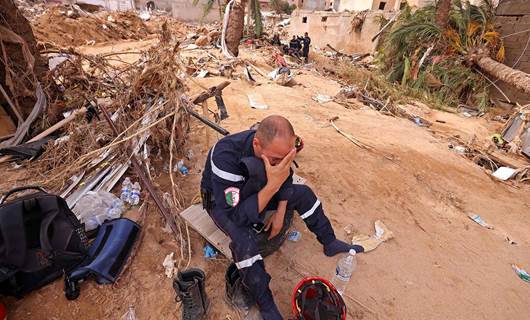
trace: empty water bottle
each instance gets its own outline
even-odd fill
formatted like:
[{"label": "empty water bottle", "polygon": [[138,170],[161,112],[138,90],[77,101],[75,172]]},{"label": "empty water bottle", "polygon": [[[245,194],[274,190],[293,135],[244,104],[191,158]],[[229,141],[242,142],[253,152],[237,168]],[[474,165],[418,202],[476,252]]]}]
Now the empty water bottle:
[{"label": "empty water bottle", "polygon": [[114,219],[119,218],[124,210],[124,204],[122,200],[116,198],[112,200],[111,205],[108,209],[107,212],[107,217],[110,219]]},{"label": "empty water bottle", "polygon": [[128,178],[130,177],[126,177],[123,182],[122,185],[120,199],[124,202],[129,202],[129,199],[131,195],[132,184],[130,179]]},{"label": "empty water bottle", "polygon": [[137,182],[135,182],[132,187],[129,203],[134,206],[139,204],[140,200],[141,188],[140,184]]},{"label": "empty water bottle", "polygon": [[332,283],[340,294],[343,295],[347,285],[357,264],[356,258],[356,254],[355,250],[351,249],[348,254],[340,259],[337,264],[335,272],[335,275],[331,281]]},{"label": "empty water bottle", "polygon": [[188,169],[184,164],[184,159],[180,159],[174,167],[173,171],[177,171],[177,170],[183,174],[183,175],[187,175],[189,174],[189,170]]}]

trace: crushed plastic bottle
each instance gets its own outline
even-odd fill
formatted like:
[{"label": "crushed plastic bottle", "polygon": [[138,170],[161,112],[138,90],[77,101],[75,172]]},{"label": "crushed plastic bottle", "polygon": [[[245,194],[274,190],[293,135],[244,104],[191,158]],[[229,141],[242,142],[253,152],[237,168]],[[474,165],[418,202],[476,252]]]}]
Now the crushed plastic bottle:
[{"label": "crushed plastic bottle", "polygon": [[124,210],[124,205],[123,201],[107,191],[100,191],[96,192],[90,191],[81,198],[76,205],[73,210],[80,222],[85,224],[85,230],[88,231],[95,229],[105,221],[115,219],[120,217]]},{"label": "crushed plastic bottle", "polygon": [[184,164],[184,159],[180,159],[182,160],[179,160],[175,166],[174,165],[173,171],[177,171],[177,170],[183,174],[183,175],[187,175],[189,174],[189,170],[188,169]]},{"label": "crushed plastic bottle", "polygon": [[300,240],[302,235],[300,231],[294,230],[290,232],[289,232],[288,236],[288,240],[294,242],[296,242]]},{"label": "crushed plastic bottle", "polygon": [[131,181],[129,177],[126,177],[122,183],[121,193],[120,198],[123,202],[129,202],[129,200],[131,193],[132,185]]},{"label": "crushed plastic bottle", "polygon": [[342,257],[338,262],[336,268],[334,277],[331,281],[332,283],[340,294],[343,295],[347,285],[351,278],[352,274],[355,270],[357,265],[356,256],[356,250],[351,249],[347,255]]},{"label": "crushed plastic bottle", "polygon": [[139,183],[137,182],[135,182],[132,187],[131,196],[130,195],[129,203],[134,206],[138,205],[140,201],[141,187]]}]

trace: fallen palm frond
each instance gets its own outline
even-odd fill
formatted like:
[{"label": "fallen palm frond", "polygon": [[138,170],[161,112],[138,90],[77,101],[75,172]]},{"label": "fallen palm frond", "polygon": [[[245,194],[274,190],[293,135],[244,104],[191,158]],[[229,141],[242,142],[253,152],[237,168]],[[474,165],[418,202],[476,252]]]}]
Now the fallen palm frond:
[{"label": "fallen palm frond", "polygon": [[490,86],[486,78],[473,68],[472,56],[479,50],[483,54],[499,61],[504,60],[504,47],[499,33],[495,31],[494,22],[494,15],[491,5],[486,1],[480,5],[473,5],[466,1],[455,0],[451,10],[447,29],[443,30],[435,23],[435,6],[430,6],[413,11],[408,7],[404,9],[385,41],[381,49],[378,61],[383,71],[391,82],[400,82],[402,86],[424,91],[428,94],[456,107],[460,104],[476,106],[482,111],[489,107],[489,90]]}]

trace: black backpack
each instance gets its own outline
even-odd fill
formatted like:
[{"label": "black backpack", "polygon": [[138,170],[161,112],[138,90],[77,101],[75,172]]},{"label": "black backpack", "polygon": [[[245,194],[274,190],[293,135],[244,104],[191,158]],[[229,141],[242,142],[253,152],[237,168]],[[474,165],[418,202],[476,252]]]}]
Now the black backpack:
[{"label": "black backpack", "polygon": [[[0,200],[0,294],[20,297],[53,281],[76,267],[87,257],[88,245],[84,227],[61,197],[48,193],[39,187],[30,186],[11,190]],[[11,194],[30,189],[36,189],[38,192],[23,196],[7,203],[3,203]]]}]

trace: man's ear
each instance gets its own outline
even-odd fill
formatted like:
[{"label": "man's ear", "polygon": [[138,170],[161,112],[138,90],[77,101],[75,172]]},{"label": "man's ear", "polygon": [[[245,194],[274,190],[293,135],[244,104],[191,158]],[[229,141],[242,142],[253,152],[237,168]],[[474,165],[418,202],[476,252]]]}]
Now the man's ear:
[{"label": "man's ear", "polygon": [[256,150],[261,150],[261,144],[258,138],[254,137],[253,140],[253,145]]}]

